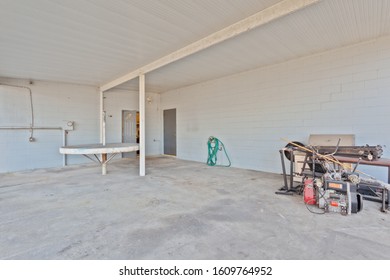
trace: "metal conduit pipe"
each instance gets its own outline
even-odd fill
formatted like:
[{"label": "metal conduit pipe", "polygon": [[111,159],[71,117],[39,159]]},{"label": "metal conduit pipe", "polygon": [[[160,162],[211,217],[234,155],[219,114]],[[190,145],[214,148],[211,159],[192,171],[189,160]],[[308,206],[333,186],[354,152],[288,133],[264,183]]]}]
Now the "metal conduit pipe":
[{"label": "metal conduit pipe", "polygon": [[[23,127],[23,126],[19,127],[15,126],[11,127],[4,126],[0,126],[0,130],[29,130],[31,131],[29,139],[30,142],[33,142],[34,140],[33,134],[34,130],[63,130],[63,146],[67,146],[67,130],[66,130],[61,127],[35,127],[34,124],[34,113],[33,102],[32,91],[30,87],[24,86],[12,85],[8,84],[0,83],[1,86],[4,86],[18,88],[27,89],[29,92],[29,96],[31,112],[31,124],[32,125]],[[65,153],[63,156],[63,166],[67,166],[67,156]]]},{"label": "metal conduit pipe", "polygon": [[34,114],[33,101],[32,92],[31,88],[30,88],[26,86],[12,85],[8,84],[0,83],[1,86],[4,86],[18,88],[27,89],[29,92],[29,96],[31,112],[31,123],[29,128],[31,131],[30,138],[30,142],[32,138],[33,140],[33,132],[35,128],[34,127]]},{"label": "metal conduit pipe", "polygon": [[[68,131],[63,129],[62,127],[8,127],[0,126],[0,130],[28,130],[32,129],[39,130],[62,130],[63,132],[63,141],[62,146],[66,146],[67,144],[67,135]],[[66,166],[67,164],[67,156],[65,153],[63,156],[63,166]],[[33,138],[31,137],[29,139],[31,142]]]},{"label": "metal conduit pipe", "polygon": [[32,130],[30,129],[37,130],[63,130],[63,128],[61,127],[8,127],[0,126],[0,129],[3,130]]}]

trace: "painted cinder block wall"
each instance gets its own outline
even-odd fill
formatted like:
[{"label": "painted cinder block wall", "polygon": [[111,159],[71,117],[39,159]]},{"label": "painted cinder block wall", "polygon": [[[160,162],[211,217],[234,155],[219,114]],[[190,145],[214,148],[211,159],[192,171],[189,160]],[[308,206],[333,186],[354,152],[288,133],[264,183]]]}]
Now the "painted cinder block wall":
[{"label": "painted cinder block wall", "polygon": [[[0,84],[18,85],[31,88],[34,113],[34,126],[39,127],[62,127],[65,121],[75,121],[75,130],[68,133],[67,138],[68,145],[95,143],[99,140],[99,94],[96,87],[38,81],[34,81],[31,85],[28,80],[0,78]],[[7,172],[48,167],[58,167],[63,165],[63,157],[58,151],[63,142],[63,130],[34,130],[35,142],[29,142],[30,131],[26,130],[0,130],[0,147],[2,154],[0,158],[0,172]],[[27,89],[17,88],[0,85],[0,126],[29,126],[31,122],[31,111],[29,101],[29,94]],[[68,156],[68,163],[73,164],[87,162],[82,156]]]},{"label": "painted cinder block wall", "polygon": [[[99,110],[100,98],[97,87],[53,82],[34,81],[31,85],[28,80],[4,78],[0,78],[0,126],[5,127],[30,126],[31,120],[31,113],[28,89],[4,86],[2,84],[30,87],[32,91],[34,114],[34,124],[38,127],[62,127],[65,121],[75,121],[75,129],[67,134],[67,145],[100,143],[99,120],[100,114]],[[29,142],[30,132],[26,130],[0,130],[0,173],[50,167],[61,167],[63,163],[63,157],[58,151],[63,142],[63,132],[59,130],[34,130],[35,142]],[[122,109],[138,109],[138,93],[132,92],[114,91],[116,92],[105,93],[107,103],[105,107],[114,118],[115,122],[110,117],[107,124],[107,142],[121,142],[121,120],[120,115]],[[161,125],[159,119],[159,94],[146,93],[153,98],[153,103],[146,105],[146,123],[149,123],[146,133],[147,138],[146,149],[147,154],[161,154],[159,141]],[[91,162],[84,157],[79,155],[67,155],[68,165]]]},{"label": "painted cinder block wall", "polygon": [[[164,109],[177,108],[177,146],[178,158],[205,162],[207,157],[207,138],[213,134],[224,142],[235,167],[280,173],[279,149],[286,144],[281,138],[306,142],[310,133],[318,134],[351,133],[356,135],[356,144],[389,145],[390,139],[389,125],[390,99],[390,36],[374,40],[234,75],[161,94],[153,94],[154,103],[146,105],[147,141],[146,150],[149,155],[162,153],[162,113]],[[61,126],[64,120],[75,120],[75,130],[68,133],[68,145],[99,142],[99,95],[96,87],[36,81],[31,86],[27,80],[0,78],[0,82],[31,87],[33,94],[35,126]],[[0,159],[0,172],[5,172],[37,168],[62,166],[62,156],[57,152],[62,143],[62,131],[34,131],[37,142],[29,143],[29,131],[0,130],[0,148],[2,152]],[[25,90],[11,89],[0,86],[0,126],[30,125],[28,95]],[[138,94],[123,92],[117,94],[105,93],[106,110],[119,117],[122,109],[138,108]],[[115,128],[108,119],[107,140],[115,142],[120,139],[119,122]],[[383,179],[387,176],[387,170],[369,169],[370,174]],[[68,156],[68,164],[89,162],[81,156]],[[385,148],[384,157],[390,157],[389,151]],[[221,157],[221,164],[227,160]],[[118,108],[118,104],[127,104]]]},{"label": "painted cinder block wall", "polygon": [[[122,142],[122,110],[139,111],[139,91],[131,91],[118,89],[114,89],[104,93],[104,109],[106,112],[106,139],[107,143],[112,142]],[[160,108],[160,94],[147,92],[145,97],[151,101],[145,103],[145,153],[147,156],[156,155],[161,155],[161,136],[162,132]]]},{"label": "painted cinder block wall", "polygon": [[[210,135],[220,139],[225,145],[234,167],[280,173],[281,169],[279,150],[287,144],[281,138],[300,141],[307,144],[309,134],[355,134],[356,145],[382,145],[390,148],[390,37],[383,37],[378,39],[293,60],[282,63],[163,93],[161,97],[161,109],[177,108],[177,158],[205,162],[207,157],[207,140]],[[387,170],[382,168],[360,167],[381,180],[387,180]],[[385,148],[384,157],[390,157],[389,150]],[[226,159],[222,156],[219,163],[226,163]]]}]

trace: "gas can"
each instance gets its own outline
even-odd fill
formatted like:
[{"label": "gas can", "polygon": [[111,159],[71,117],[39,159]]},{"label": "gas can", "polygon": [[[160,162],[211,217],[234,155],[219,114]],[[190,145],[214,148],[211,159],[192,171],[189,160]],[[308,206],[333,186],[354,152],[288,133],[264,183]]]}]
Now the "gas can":
[{"label": "gas can", "polygon": [[313,180],[311,179],[305,179],[304,182],[304,190],[303,194],[304,198],[304,202],[307,204],[312,205],[316,204],[316,199],[315,190],[313,184]]}]

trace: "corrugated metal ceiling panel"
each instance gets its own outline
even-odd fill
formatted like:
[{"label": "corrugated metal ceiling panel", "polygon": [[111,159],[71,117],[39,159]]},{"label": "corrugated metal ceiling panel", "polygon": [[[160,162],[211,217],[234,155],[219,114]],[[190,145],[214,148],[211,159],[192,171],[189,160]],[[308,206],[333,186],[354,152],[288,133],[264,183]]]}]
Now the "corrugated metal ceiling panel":
[{"label": "corrugated metal ceiling panel", "polygon": [[[58,81],[94,85],[100,85],[187,45],[257,12],[278,2],[278,0],[246,0],[242,1],[228,0],[165,0],[134,0],[130,1],[80,0],[1,0],[0,19],[0,76]],[[390,34],[390,0],[324,0],[314,5],[167,66],[153,72],[147,75],[147,89],[160,92],[255,68],[338,47],[363,41]],[[136,80],[121,86],[127,88],[137,88]]]},{"label": "corrugated metal ceiling panel", "polygon": [[151,89],[162,92],[168,90],[161,81],[165,81],[165,85],[175,85],[180,87],[248,70],[262,66],[270,65],[292,59],[372,39],[390,34],[390,1],[342,0],[324,1],[288,16],[244,34],[234,39],[208,49],[148,74],[148,84]]}]

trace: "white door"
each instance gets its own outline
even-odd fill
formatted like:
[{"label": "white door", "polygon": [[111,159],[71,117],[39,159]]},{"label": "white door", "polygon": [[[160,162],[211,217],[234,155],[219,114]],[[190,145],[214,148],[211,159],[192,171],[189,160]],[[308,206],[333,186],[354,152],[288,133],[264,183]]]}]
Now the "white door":
[{"label": "white door", "polygon": [[[137,111],[123,110],[122,113],[122,143],[137,143]],[[122,153],[122,157],[125,158],[129,158],[134,157],[136,156],[136,152],[125,152],[127,153]]]}]

